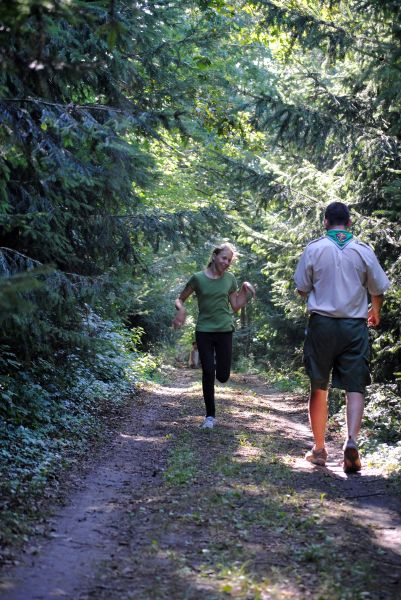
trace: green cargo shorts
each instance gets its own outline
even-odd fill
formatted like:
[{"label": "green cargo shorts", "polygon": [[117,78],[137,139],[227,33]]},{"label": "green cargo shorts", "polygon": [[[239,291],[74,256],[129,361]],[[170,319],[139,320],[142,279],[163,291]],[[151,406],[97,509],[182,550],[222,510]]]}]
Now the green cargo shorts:
[{"label": "green cargo shorts", "polygon": [[346,318],[334,318],[312,313],[309,320],[304,346],[304,363],[306,371],[311,381],[311,390],[322,389],[328,390],[331,372],[332,374],[332,387],[343,389],[349,392],[365,393],[365,387],[371,383],[369,368],[369,361],[370,351],[367,324],[364,319]]}]

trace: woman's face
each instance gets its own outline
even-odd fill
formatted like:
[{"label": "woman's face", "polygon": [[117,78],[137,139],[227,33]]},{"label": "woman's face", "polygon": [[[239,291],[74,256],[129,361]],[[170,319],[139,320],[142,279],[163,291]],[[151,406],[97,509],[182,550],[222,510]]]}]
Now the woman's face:
[{"label": "woman's face", "polygon": [[231,263],[233,258],[233,253],[228,249],[222,249],[219,253],[214,255],[214,264],[216,269],[219,273],[223,273],[227,270]]}]

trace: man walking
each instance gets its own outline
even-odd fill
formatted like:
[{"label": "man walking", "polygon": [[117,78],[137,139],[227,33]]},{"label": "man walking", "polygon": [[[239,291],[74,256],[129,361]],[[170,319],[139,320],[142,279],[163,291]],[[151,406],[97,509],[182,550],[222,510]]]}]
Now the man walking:
[{"label": "man walking", "polygon": [[[346,391],[346,410],[347,438],[343,446],[344,455],[343,468],[346,473],[360,471],[361,465],[356,440],[360,429],[363,413],[365,387],[370,384],[369,362],[369,345],[367,325],[379,326],[384,293],[390,284],[372,249],[355,238],[347,229],[351,224],[349,208],[341,202],[333,202],[325,209],[324,221],[327,235],[308,243],[298,263],[294,277],[297,289],[301,296],[306,299],[310,315],[304,347],[304,364],[311,383],[309,406],[309,419],[315,444],[305,457],[311,463],[324,466],[326,462],[325,433],[328,413],[327,400],[329,381],[332,373],[332,386]],[[371,307],[368,311],[368,291],[371,298]]]}]

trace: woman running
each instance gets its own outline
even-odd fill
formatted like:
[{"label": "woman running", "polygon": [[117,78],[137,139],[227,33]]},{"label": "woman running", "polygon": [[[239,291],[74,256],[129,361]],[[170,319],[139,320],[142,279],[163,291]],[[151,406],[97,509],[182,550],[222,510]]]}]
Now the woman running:
[{"label": "woman running", "polygon": [[239,310],[247,303],[249,294],[255,298],[255,288],[248,282],[244,282],[238,292],[236,278],[228,270],[235,255],[235,249],[230,243],[225,243],[214,248],[210,261],[204,270],[193,274],[175,302],[177,313],[172,323],[174,328],[179,328],[184,324],[186,316],[184,302],[194,291],[197,297],[199,312],[196,327],[196,341],[202,368],[202,383],[203,393],[206,409],[206,416],[201,427],[211,429],[215,424],[215,400],[214,395],[215,377],[222,383],[226,382],[230,375],[232,355],[233,314],[229,307],[235,312]]}]

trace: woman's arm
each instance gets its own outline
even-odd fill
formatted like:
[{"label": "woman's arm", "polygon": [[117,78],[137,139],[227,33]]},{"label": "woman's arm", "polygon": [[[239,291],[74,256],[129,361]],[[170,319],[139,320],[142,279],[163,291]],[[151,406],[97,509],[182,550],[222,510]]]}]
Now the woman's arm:
[{"label": "woman's arm", "polygon": [[176,298],[175,302],[175,306],[177,313],[175,317],[172,322],[173,329],[176,329],[180,327],[185,323],[186,315],[186,311],[184,305],[185,300],[192,294],[194,290],[191,286],[187,285],[180,294],[178,298]]},{"label": "woman's arm", "polygon": [[255,298],[256,292],[253,286],[248,282],[244,282],[241,287],[240,292],[234,292],[229,296],[229,300],[232,308],[234,312],[238,312],[243,306],[245,306],[248,300],[248,294],[251,293],[252,297]]}]

